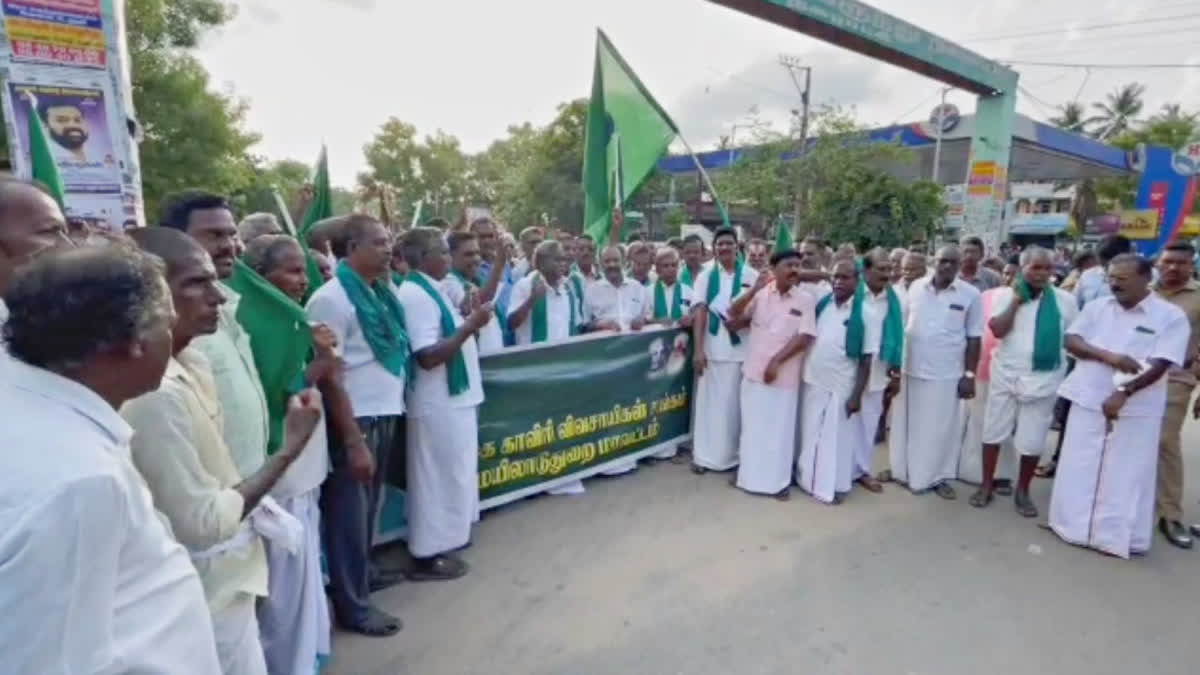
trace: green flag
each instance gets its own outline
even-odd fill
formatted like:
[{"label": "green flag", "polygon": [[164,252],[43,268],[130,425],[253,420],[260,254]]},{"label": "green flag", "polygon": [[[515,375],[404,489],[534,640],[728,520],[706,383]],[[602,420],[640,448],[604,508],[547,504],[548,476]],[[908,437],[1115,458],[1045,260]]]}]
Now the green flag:
[{"label": "green flag", "polygon": [[777,223],[777,230],[774,248],[775,253],[793,249],[794,247],[794,242],[789,225],[780,219]]},{"label": "green flag", "polygon": [[312,348],[311,330],[304,309],[297,303],[239,260],[235,263],[234,274],[223,282],[240,295],[236,319],[249,336],[255,362],[267,401],[270,422],[268,452],[273,453],[281,447],[288,399],[299,376],[303,373]]},{"label": "green flag", "polygon": [[308,251],[307,236],[314,225],[321,220],[332,217],[332,201],[326,148],[323,144],[316,164],[312,181],[313,191],[312,201],[308,205],[299,228],[299,240],[305,251],[309,281],[309,296],[325,282],[316,261]]},{"label": "green flag", "polygon": [[585,195],[584,230],[599,242],[610,241],[615,214],[620,222],[617,200],[634,193],[650,174],[678,132],[677,127],[637,77],[602,31],[598,29],[591,96],[588,109],[583,170]]},{"label": "green flag", "polygon": [[31,160],[31,176],[33,180],[39,182],[47,188],[61,209],[65,209],[65,191],[62,179],[52,153],[46,131],[37,110],[37,102],[32,93],[26,93],[30,108],[28,116],[29,149]]}]

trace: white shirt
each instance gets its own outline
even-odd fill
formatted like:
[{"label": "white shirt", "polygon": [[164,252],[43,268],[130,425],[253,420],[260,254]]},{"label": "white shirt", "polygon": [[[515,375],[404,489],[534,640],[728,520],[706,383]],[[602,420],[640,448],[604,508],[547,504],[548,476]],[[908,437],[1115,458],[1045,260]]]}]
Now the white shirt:
[{"label": "white shirt", "polygon": [[[560,279],[557,287],[547,287],[545,297],[547,312],[547,342],[561,341],[570,337],[571,309],[570,291],[566,288],[566,279]],[[510,317],[531,297],[533,280],[541,275],[528,274],[514,284],[510,298],[508,312]],[[532,306],[523,323],[516,327],[514,331],[517,346],[532,343],[533,310]]]},{"label": "white shirt", "polygon": [[326,324],[334,333],[341,348],[345,369],[343,383],[355,417],[397,416],[405,413],[405,379],[392,374],[379,363],[366,340],[358,320],[356,311],[341,283],[336,276],[319,288],[308,301],[306,308],[310,322]]},{"label": "white shirt", "polygon": [[[492,315],[487,324],[479,330],[476,336],[478,351],[481,356],[497,352],[504,348],[502,328],[497,314],[494,309]],[[441,290],[457,312],[466,298],[467,292],[465,282],[453,274],[448,274],[440,283]]]},{"label": "white shirt", "polygon": [[[806,359],[804,369],[805,384],[816,385],[847,397],[852,391],[859,364],[846,354],[846,331],[853,304],[852,297],[839,307],[832,298],[817,316],[817,336],[814,344]],[[863,351],[865,355],[877,353],[880,340],[878,329],[880,325],[870,308],[864,300],[863,315],[865,326]]]},{"label": "white shirt", "polygon": [[873,361],[867,390],[871,392],[881,391],[887,387],[890,381],[888,374],[889,364],[884,363],[880,357],[882,347],[883,323],[888,313],[888,292],[886,288],[877,295],[872,293],[867,288],[864,298],[864,320],[869,322],[868,330],[874,330],[877,340],[873,346],[875,357]]},{"label": "white shirt", "polygon": [[[1134,308],[1126,310],[1112,295],[1093,299],[1085,305],[1079,315],[1067,330],[1068,334],[1078,335],[1091,345],[1139,360],[1164,359],[1177,366],[1184,364],[1190,331],[1189,321],[1181,309],[1152,292]],[[1113,378],[1115,371],[1109,366],[1094,360],[1079,359],[1061,386],[1060,395],[1085,408],[1099,411],[1105,399],[1117,388]],[[1120,412],[1121,416],[1162,417],[1165,410],[1168,378],[1165,374],[1153,384],[1129,397]]]},{"label": "white shirt", "polygon": [[619,287],[615,286],[606,278],[596,282],[586,294],[586,311],[592,322],[611,321],[617,322],[623,330],[628,330],[633,320],[646,317],[645,301],[646,289],[641,283],[631,278],[624,277]]},{"label": "white shirt", "polygon": [[[465,361],[469,385],[467,390],[451,396],[449,390],[446,363],[429,370],[414,362],[416,376],[408,402],[409,416],[421,417],[443,414],[447,408],[478,407],[484,400],[477,344],[474,337],[469,337],[463,344],[460,351]],[[422,288],[413,282],[406,282],[399,287],[397,295],[404,308],[410,342],[414,353],[432,346],[444,339],[441,328],[441,310],[436,301]],[[441,296],[453,319],[456,330],[464,321],[456,305],[439,289],[440,283],[427,275],[419,272]]]},{"label": "white shirt", "polygon": [[[680,287],[680,308],[682,316],[686,316],[690,310],[692,289],[678,282],[670,285],[663,284],[664,297],[666,304],[667,317],[669,318],[673,301],[676,286]],[[648,321],[654,320],[654,304],[656,282],[644,288],[644,318]]]},{"label": "white shirt", "polygon": [[[991,380],[1006,379],[1020,397],[1039,398],[1054,396],[1066,373],[1067,360],[1064,347],[1060,346],[1062,351],[1059,368],[1054,371],[1033,371],[1034,342],[1037,312],[1043,300],[1044,291],[1038,298],[1022,305],[1017,310],[1011,331],[999,342],[992,352]],[[1066,331],[1079,313],[1074,296],[1067,291],[1047,286],[1046,291],[1054,291],[1061,320],[1061,326],[1065,342]],[[1009,288],[999,288],[992,303],[992,318],[1005,312],[1014,300],[1013,290]]]},{"label": "white shirt", "polygon": [[[9,316],[9,312],[2,298],[0,300],[0,329],[2,329]],[[7,344],[3,337],[2,331],[0,334],[0,359],[4,358],[7,354]]]},{"label": "white shirt", "polygon": [[129,459],[132,431],[105,400],[80,384],[12,359],[0,359],[0,449],[0,535],[0,616],[5,617],[0,642],[5,673],[143,673],[149,675],[209,675],[220,672],[209,610],[201,584],[188,556],[154,508],[149,491]]},{"label": "white shirt", "polygon": [[913,282],[908,291],[908,313],[905,330],[906,354],[904,369],[907,374],[922,379],[937,380],[960,379],[964,372],[964,353],[967,339],[982,337],[984,324],[980,292],[970,283],[956,279],[944,290],[938,292],[933,285],[933,276],[928,276]]},{"label": "white shirt", "polygon": [[832,285],[827,281],[822,280],[815,282],[802,282],[798,284],[799,287],[809,293],[818,301],[828,294],[832,292]]},{"label": "white shirt", "polygon": [[[758,276],[757,272],[747,265],[743,267],[740,289],[732,289],[735,272],[726,271],[719,263],[706,266],[694,283],[692,291],[692,306],[705,306],[728,319],[733,300],[752,288]],[[731,341],[723,322],[715,336],[707,332],[707,324],[703,327],[706,332],[704,342],[705,354],[709,360],[721,362],[742,362],[745,358],[748,330],[739,331],[741,343],[735,346]],[[707,299],[708,279],[714,273],[719,274],[718,291],[710,306]]]}]

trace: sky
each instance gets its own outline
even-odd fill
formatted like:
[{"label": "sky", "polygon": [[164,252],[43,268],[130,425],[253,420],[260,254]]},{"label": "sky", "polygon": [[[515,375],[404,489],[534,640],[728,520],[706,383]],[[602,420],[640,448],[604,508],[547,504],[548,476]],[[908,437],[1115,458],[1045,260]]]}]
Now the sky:
[{"label": "sky", "polygon": [[[362,148],[389,116],[396,116],[428,135],[439,129],[459,137],[466,152],[478,152],[505,135],[509,124],[550,122],[559,103],[589,94],[596,27],[601,27],[697,150],[711,149],[725,135],[738,144],[752,135],[748,123],[757,119],[784,130],[801,97],[778,57],[789,54],[812,68],[812,102],[853,107],[860,122],[873,126],[926,119],[941,96],[941,83],[702,0],[459,0],[236,0],[237,18],[204,38],[197,55],[210,71],[213,87],[248,101],[247,127],[263,135],[255,152],[271,159],[315,160],[322,142],[327,143],[333,183],[349,186],[365,167]],[[1195,0],[993,0],[979,4],[956,0],[875,0],[872,5],[990,58],[1059,63],[1200,63],[1200,3]],[[1077,99],[1089,104],[1129,81],[1146,84],[1147,114],[1169,101],[1200,109],[1200,69],[1093,69],[1015,65],[1021,76],[1018,112],[1045,120],[1058,104]],[[974,110],[974,94],[951,90],[946,98],[966,114]]]}]

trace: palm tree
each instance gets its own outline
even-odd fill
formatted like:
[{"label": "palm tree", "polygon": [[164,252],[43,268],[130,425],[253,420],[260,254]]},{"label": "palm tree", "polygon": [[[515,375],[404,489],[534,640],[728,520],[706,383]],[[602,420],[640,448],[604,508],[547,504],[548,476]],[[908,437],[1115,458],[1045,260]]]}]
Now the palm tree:
[{"label": "palm tree", "polygon": [[1196,112],[1188,113],[1184,112],[1180,103],[1168,103],[1161,106],[1159,113],[1151,117],[1150,122],[1163,122],[1167,123],[1180,122],[1195,123],[1200,114]]},{"label": "palm tree", "polygon": [[1059,116],[1049,118],[1049,122],[1059,128],[1076,133],[1086,133],[1086,126],[1088,121],[1085,117],[1085,111],[1084,106],[1080,103],[1074,101],[1058,106],[1059,112]]},{"label": "palm tree", "polygon": [[1129,129],[1144,107],[1145,86],[1139,83],[1129,83],[1106,95],[1104,102],[1094,103],[1092,107],[1099,113],[1088,119],[1088,123],[1094,123],[1099,127],[1095,133],[1102,140],[1116,136]]}]

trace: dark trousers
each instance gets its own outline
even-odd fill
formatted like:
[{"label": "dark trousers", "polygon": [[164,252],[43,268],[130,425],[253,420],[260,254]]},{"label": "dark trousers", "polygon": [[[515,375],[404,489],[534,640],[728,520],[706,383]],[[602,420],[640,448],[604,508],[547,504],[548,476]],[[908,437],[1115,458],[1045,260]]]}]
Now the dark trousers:
[{"label": "dark trousers", "polygon": [[360,483],[350,473],[346,464],[346,455],[341,438],[330,437],[331,472],[322,487],[321,500],[323,530],[332,600],[337,618],[343,625],[359,625],[368,618],[371,569],[370,557],[376,529],[376,520],[385,474],[393,452],[400,445],[401,416],[382,416],[356,419],[375,460],[376,470],[371,483]]}]

